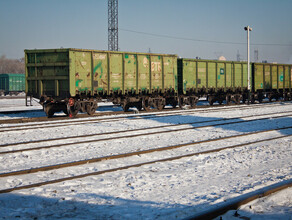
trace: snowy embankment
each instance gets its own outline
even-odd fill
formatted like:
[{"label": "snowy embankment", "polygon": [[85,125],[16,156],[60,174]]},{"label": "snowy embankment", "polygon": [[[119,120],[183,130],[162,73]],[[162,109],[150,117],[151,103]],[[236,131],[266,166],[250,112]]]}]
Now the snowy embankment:
[{"label": "snowy embankment", "polygon": [[[213,153],[187,157],[172,161],[150,164],[139,167],[88,177],[0,195],[0,218],[73,219],[182,219],[232,198],[284,180],[291,179],[292,175],[292,145],[290,136],[271,141],[257,143]],[[246,121],[244,117],[253,115],[257,119],[259,114],[271,114],[284,117],[267,120],[199,128],[195,125],[184,125],[180,127],[192,127],[188,130],[103,141],[97,140],[112,136],[107,135],[95,137],[95,142],[9,154],[0,155],[0,173],[97,157],[180,144],[244,134],[255,131],[292,126],[292,116],[283,116],[285,112],[292,111],[292,102],[283,104],[272,104],[264,105],[260,108],[248,109],[229,109],[213,112],[201,112],[194,110],[183,115],[134,120],[126,118],[115,122],[107,122],[93,123],[71,126],[19,131],[4,132],[0,133],[1,139],[0,144],[13,143],[24,141],[48,139],[78,135],[111,132],[142,128],[147,128],[157,126],[240,117],[239,121]],[[116,167],[179,155],[183,155],[268,138],[292,134],[292,129],[286,129],[214,142],[192,145],[176,149],[120,159],[112,160],[27,175],[12,177],[0,178],[0,184],[2,189],[79,174],[109,169]],[[291,189],[287,189],[284,198],[282,191],[272,197],[263,199],[244,206],[238,213],[242,216],[250,216],[263,219],[271,217],[286,219],[291,215]],[[21,146],[12,146],[5,149],[26,148],[42,145],[61,144],[70,140],[62,140],[47,143],[29,144]],[[223,218],[232,219],[234,213],[230,212]],[[208,122],[199,125],[215,125]],[[167,130],[174,129],[169,127],[159,130]]]}]

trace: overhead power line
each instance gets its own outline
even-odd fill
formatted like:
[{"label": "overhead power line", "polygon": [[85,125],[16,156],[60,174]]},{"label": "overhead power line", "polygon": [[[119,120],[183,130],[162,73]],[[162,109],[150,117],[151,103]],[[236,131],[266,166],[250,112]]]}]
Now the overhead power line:
[{"label": "overhead power line", "polygon": [[[158,37],[171,39],[184,40],[196,42],[214,43],[223,44],[227,44],[242,45],[246,45],[246,42],[238,42],[220,41],[204,40],[198,39],[188,38],[172,36],[160,34],[149,33],[145,32],[137,31],[121,28],[119,28],[120,30],[133,33],[145,35]],[[292,44],[285,44],[267,43],[251,43],[251,45],[262,46],[292,46]]]}]

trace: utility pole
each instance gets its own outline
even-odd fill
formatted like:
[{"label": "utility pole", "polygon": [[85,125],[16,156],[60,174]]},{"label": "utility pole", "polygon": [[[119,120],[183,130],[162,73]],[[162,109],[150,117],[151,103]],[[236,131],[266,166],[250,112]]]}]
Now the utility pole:
[{"label": "utility pole", "polygon": [[243,30],[247,31],[247,62],[248,78],[248,106],[250,103],[250,93],[251,89],[250,80],[250,36],[249,32],[252,31],[252,28],[248,26],[243,28],[245,29]]},{"label": "utility pole", "polygon": [[118,11],[118,0],[108,0],[108,50],[113,51],[118,51]]}]

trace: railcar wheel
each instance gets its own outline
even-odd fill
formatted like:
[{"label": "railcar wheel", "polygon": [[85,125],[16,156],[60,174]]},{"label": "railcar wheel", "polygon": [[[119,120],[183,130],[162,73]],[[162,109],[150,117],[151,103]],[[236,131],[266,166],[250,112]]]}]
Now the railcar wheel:
[{"label": "railcar wheel", "polygon": [[79,102],[74,100],[70,99],[67,106],[68,112],[69,113],[69,117],[75,117],[77,115],[81,108],[81,106]]},{"label": "railcar wheel", "polygon": [[129,104],[125,99],[122,104],[123,111],[126,112],[129,110]]},{"label": "railcar wheel", "polygon": [[226,95],[226,104],[229,105],[231,104],[231,99],[230,95]]},{"label": "railcar wheel", "polygon": [[86,111],[88,115],[93,115],[95,112],[97,108],[97,103],[95,102],[91,102],[87,104],[86,107]]},{"label": "railcar wheel", "polygon": [[162,101],[160,100],[158,100],[156,105],[158,110],[160,111],[163,110],[164,106],[165,107]]},{"label": "railcar wheel", "polygon": [[236,104],[240,104],[240,99],[241,101],[240,95],[237,95],[236,98],[235,104],[236,102]]},{"label": "railcar wheel", "polygon": [[55,113],[54,106],[53,104],[47,104],[44,106],[44,110],[46,114],[48,117],[49,118],[53,117],[54,113]]},{"label": "railcar wheel", "polygon": [[149,104],[149,100],[145,98],[143,98],[142,102],[142,106],[145,111],[149,111],[151,108]]},{"label": "railcar wheel", "polygon": [[197,103],[198,103],[199,99],[198,97],[191,97],[190,100],[190,104],[191,108],[192,108],[196,107]]},{"label": "railcar wheel", "polygon": [[215,101],[215,97],[213,96],[209,96],[208,99],[209,104],[212,106],[213,105]]},{"label": "railcar wheel", "polygon": [[124,112],[128,112],[129,109],[129,105],[127,104],[123,106],[123,108]]},{"label": "railcar wheel", "polygon": [[83,102],[84,103],[80,103],[80,111],[83,112],[87,112],[87,103]]}]

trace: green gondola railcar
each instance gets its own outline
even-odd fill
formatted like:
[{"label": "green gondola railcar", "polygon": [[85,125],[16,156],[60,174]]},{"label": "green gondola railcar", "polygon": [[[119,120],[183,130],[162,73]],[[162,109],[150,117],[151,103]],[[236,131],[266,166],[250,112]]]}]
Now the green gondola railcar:
[{"label": "green gondola railcar", "polygon": [[8,74],[0,74],[0,94],[3,95],[9,95],[7,94],[14,95],[12,94],[16,95],[20,93],[25,91],[25,74],[22,74],[10,73]]},{"label": "green gondola railcar", "polygon": [[292,81],[292,64],[283,64],[261,63],[253,63],[252,67],[253,77],[254,81],[253,82],[254,93],[256,97],[259,96],[263,98],[269,98],[269,100],[283,98],[287,100],[291,99]]},{"label": "green gondola railcar", "polygon": [[179,90],[180,97],[179,99],[180,103],[189,104],[192,106],[196,104],[200,97],[207,96],[210,104],[212,105],[216,100],[221,104],[225,99],[227,102],[234,101],[238,103],[242,100],[245,101],[248,87],[247,72],[247,64],[243,62],[220,61],[214,60],[187,59],[178,59]]},{"label": "green gondola railcar", "polygon": [[67,49],[27,50],[25,50],[27,95],[35,97],[40,99],[45,108],[46,113],[51,117],[55,111],[63,110],[66,113],[76,115],[79,110],[86,111],[91,115],[95,110],[97,101],[106,98],[114,102],[122,105],[125,111],[131,106],[135,106],[140,110],[142,106],[146,109],[152,107],[163,108],[164,105],[175,102],[174,96],[177,92],[177,55],[122,52],[93,50],[73,49]]}]

